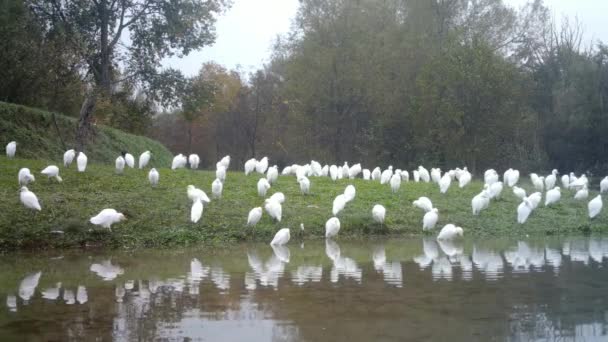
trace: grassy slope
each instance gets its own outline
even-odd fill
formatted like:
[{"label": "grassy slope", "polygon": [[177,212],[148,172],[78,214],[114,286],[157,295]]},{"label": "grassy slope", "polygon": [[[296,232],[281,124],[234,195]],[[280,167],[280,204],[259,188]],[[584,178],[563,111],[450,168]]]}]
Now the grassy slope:
[{"label": "grassy slope", "polygon": [[[339,215],[342,225],[340,236],[359,236],[363,234],[407,234],[420,232],[423,212],[411,206],[412,201],[423,195],[429,196],[440,211],[439,228],[448,222],[464,226],[465,234],[492,235],[549,234],[600,231],[608,226],[608,214],[604,212],[592,222],[586,216],[586,203],[572,200],[573,194],[565,191],[561,202],[550,208],[541,207],[533,213],[525,225],[517,225],[515,212],[518,202],[509,189],[505,189],[501,200],[496,201],[478,217],[471,216],[470,200],[483,186],[477,181],[464,189],[452,186],[446,195],[441,195],[434,184],[404,183],[398,194],[391,194],[389,187],[359,179],[333,182],[328,178],[311,178],[313,195],[302,196],[294,177],[281,177],[269,192],[282,191],[288,197],[283,207],[283,223],[274,224],[266,214],[255,229],[244,227],[249,209],[263,204],[263,199],[257,196],[256,185],[259,175],[244,176],[243,172],[229,172],[224,188],[224,197],[206,207],[201,221],[197,225],[189,222],[190,204],[186,196],[186,186],[192,183],[210,193],[210,187],[215,176],[214,172],[203,171],[159,169],[161,180],[158,188],[151,188],[147,181],[147,170],[129,169],[121,176],[115,175],[113,166],[90,164],[85,173],[76,173],[73,165],[71,169],[60,168],[64,183],[50,182],[40,176],[29,188],[39,196],[43,209],[39,214],[27,210],[20,204],[16,175],[20,167],[29,167],[36,175],[49,161],[0,158],[0,248],[51,247],[68,247],[89,244],[116,247],[168,246],[243,240],[270,240],[279,227],[292,227],[292,236],[300,235],[299,224],[304,223],[306,236],[323,237],[325,220],[331,217],[332,199],[351,183],[357,187],[357,197]],[[108,206],[125,213],[129,220],[115,226],[112,233],[98,229],[93,230],[87,219]],[[387,207],[387,221],[384,227],[372,223],[371,208],[377,202]],[[65,234],[56,236],[49,231],[63,229]]]},{"label": "grassy slope", "polygon": [[[28,107],[0,102],[0,142],[3,148],[10,141],[14,140],[18,142],[18,156],[28,158],[37,158],[55,160],[61,160],[65,150],[61,143],[60,134],[63,139],[67,149],[74,148],[75,142],[76,119],[55,113],[58,128],[54,125],[52,113]],[[122,149],[129,151],[137,158],[140,153],[150,149],[153,155],[153,160],[162,165],[166,165],[171,162],[172,155],[162,144],[151,139],[122,132],[118,130],[103,126],[98,126],[93,133],[89,147],[85,152],[90,161],[105,162],[113,162]]]}]

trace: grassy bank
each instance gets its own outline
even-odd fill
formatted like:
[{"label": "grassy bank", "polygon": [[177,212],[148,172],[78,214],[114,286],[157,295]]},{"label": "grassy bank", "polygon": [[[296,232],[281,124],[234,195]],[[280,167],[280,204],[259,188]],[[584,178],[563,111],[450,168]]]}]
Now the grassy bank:
[{"label": "grassy bank", "polygon": [[[509,189],[505,189],[501,199],[495,201],[478,217],[471,215],[470,200],[483,186],[478,181],[463,189],[452,186],[446,195],[441,195],[436,184],[404,183],[397,194],[391,194],[389,187],[359,179],[333,182],[328,178],[312,178],[312,195],[302,196],[294,177],[281,177],[269,192],[281,191],[288,197],[283,207],[283,222],[276,224],[265,214],[258,226],[252,229],[244,226],[249,209],[263,204],[263,199],[257,196],[256,184],[260,176],[256,174],[247,177],[241,172],[229,172],[224,188],[224,196],[205,207],[202,220],[196,225],[189,222],[190,204],[186,195],[186,185],[193,184],[203,189],[210,195],[211,184],[215,177],[215,172],[202,171],[158,169],[161,175],[159,188],[150,187],[147,180],[147,170],[127,169],[124,175],[115,175],[113,166],[92,163],[84,174],[76,172],[73,165],[71,169],[60,168],[64,183],[50,182],[37,173],[51,162],[27,159],[8,159],[0,157],[0,249],[56,247],[100,246],[130,248],[150,246],[176,246],[246,240],[269,241],[279,227],[292,227],[292,237],[319,238],[323,236],[325,221],[330,217],[333,198],[344,190],[346,185],[355,184],[358,196],[339,215],[342,225],[339,238],[359,236],[367,234],[402,234],[421,233],[422,210],[412,207],[411,202],[421,196],[429,196],[440,212],[438,228],[449,222],[463,226],[466,234],[506,236],[528,234],[582,233],[605,230],[608,226],[608,215],[605,211],[593,222],[587,218],[586,201],[580,202],[572,199],[573,193],[564,190],[562,201],[549,209],[542,206],[533,213],[525,225],[516,225],[516,208],[519,202]],[[37,180],[29,188],[39,196],[43,210],[37,214],[20,205],[16,175],[20,167],[29,167],[37,176]],[[128,220],[115,226],[112,232],[92,227],[87,219],[108,206],[126,214]],[[372,222],[371,209],[377,202],[387,207],[387,221],[383,227]],[[298,226],[303,222],[306,229],[302,234]],[[53,230],[63,230],[63,234],[52,233]]]},{"label": "grassy bank", "polygon": [[[56,160],[61,160],[66,149],[75,148],[76,119],[71,117],[23,106],[0,102],[0,133],[2,148],[10,141],[14,140],[18,142],[17,156],[24,158],[30,158]],[[137,157],[142,152],[149,150],[153,153],[153,161],[161,165],[168,165],[172,158],[171,153],[159,142],[140,136],[129,134],[106,126],[95,126],[86,153],[90,161],[113,163],[118,154],[123,150],[129,151]]]}]

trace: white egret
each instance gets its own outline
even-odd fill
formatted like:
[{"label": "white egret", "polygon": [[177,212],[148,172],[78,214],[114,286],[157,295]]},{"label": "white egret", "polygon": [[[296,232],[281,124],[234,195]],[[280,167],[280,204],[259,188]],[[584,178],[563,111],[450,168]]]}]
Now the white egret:
[{"label": "white egret", "polygon": [[397,173],[393,174],[390,180],[390,183],[391,191],[394,193],[398,192],[401,184],[401,178],[400,174],[395,174]]},{"label": "white egret", "polygon": [[306,177],[304,177],[298,180],[301,192],[305,195],[310,194],[310,180]]},{"label": "white egret", "polygon": [[418,170],[414,170],[413,173],[413,177],[415,182],[419,182],[420,180],[420,174]]},{"label": "white egret", "polygon": [[441,169],[439,168],[431,168],[431,170],[430,174],[432,182],[436,183],[440,183],[439,182],[442,176],[441,175]]},{"label": "white egret", "polygon": [[499,198],[500,195],[503,189],[503,183],[499,181],[492,183],[488,188],[491,200],[492,199]]},{"label": "white egret", "polygon": [[258,195],[261,197],[265,197],[268,190],[271,186],[269,182],[268,182],[266,178],[260,178],[257,184]]},{"label": "white egret", "polygon": [[381,178],[381,173],[382,173],[379,167],[375,167],[377,168],[374,168],[371,174],[371,179],[374,180],[378,180],[378,182]]},{"label": "white egret", "polygon": [[569,185],[571,189],[578,190],[579,190],[583,187],[588,185],[588,180],[586,176],[587,175],[582,174],[580,178],[576,179],[573,182],[571,179],[570,185]]},{"label": "white egret", "polygon": [[188,164],[190,165],[190,169],[198,169],[200,162],[200,156],[199,158],[198,154],[190,154],[188,157]]},{"label": "white egret", "polygon": [[62,178],[59,175],[59,169],[57,166],[53,165],[49,165],[41,171],[41,175],[42,174],[46,176],[50,179],[51,178],[55,178],[58,182],[62,182]]},{"label": "white egret", "polygon": [[35,293],[36,287],[38,286],[39,282],[42,272],[38,272],[29,274],[20,282],[19,289],[19,297],[25,301],[29,301]]},{"label": "white egret", "polygon": [[448,190],[450,186],[451,182],[452,179],[448,173],[446,173],[439,179],[438,184],[440,188],[440,192],[443,194],[445,194]]},{"label": "white egret", "polygon": [[327,177],[329,174],[329,165],[325,164],[327,165],[324,165],[321,171],[321,176],[323,177]]},{"label": "white egret", "polygon": [[184,155],[180,153],[173,158],[172,163],[171,169],[174,170],[185,167],[187,163],[187,159]]},{"label": "white egret", "polygon": [[401,173],[402,181],[409,182],[409,180],[410,176],[408,171],[407,170],[403,170]]},{"label": "white egret", "polygon": [[338,169],[336,165],[331,165],[329,169],[330,179],[331,177],[332,181],[336,181],[338,178]]},{"label": "white egret", "polygon": [[548,206],[555,203],[559,201],[561,197],[560,187],[556,187],[552,189],[548,191],[547,191],[545,199],[545,206]]},{"label": "white egret", "polygon": [[484,183],[488,185],[488,186],[496,182],[498,182],[499,178],[498,173],[493,169],[489,169],[484,172]]},{"label": "white egret", "polygon": [[263,211],[261,207],[256,207],[251,210],[248,215],[247,224],[249,226],[255,226],[260,220],[263,214]]},{"label": "white egret", "polygon": [[[568,189],[569,187],[570,179],[569,175],[564,174],[561,178],[561,181],[563,188]],[[608,182],[607,185],[608,187]]]},{"label": "white egret", "polygon": [[351,201],[355,198],[356,194],[356,190],[354,186],[353,184],[349,185],[345,188],[344,193],[345,199],[347,203]]},{"label": "white egret", "polygon": [[285,202],[285,195],[281,192],[277,192],[270,196],[270,198],[268,199],[276,201],[282,204]]},{"label": "white egret", "polygon": [[589,194],[587,186],[584,186],[582,189],[577,191],[574,197],[574,199],[579,200],[584,200],[588,198]]},{"label": "white egret", "polygon": [[41,207],[40,205],[37,197],[33,192],[29,191],[27,187],[23,186],[22,186],[20,190],[20,200],[25,207],[29,209],[38,210],[36,211],[41,211]]},{"label": "white egret", "polygon": [[274,200],[266,199],[265,202],[265,209],[271,218],[275,219],[278,222],[280,222],[282,218],[282,206],[279,202]]},{"label": "white egret", "polygon": [[123,172],[125,165],[125,160],[122,156],[118,156],[115,161],[115,165],[116,173],[120,174]]},{"label": "white egret", "polygon": [[424,166],[419,166],[418,169],[420,180],[422,180],[424,182],[429,183],[430,181],[430,176],[428,170],[423,167]]},{"label": "white egret", "polygon": [[463,229],[452,224],[447,224],[447,225],[443,227],[437,237],[437,240],[450,240],[455,238],[459,236],[462,237],[463,235]]},{"label": "white egret", "polygon": [[224,166],[226,170],[228,170],[230,165],[231,159],[232,158],[228,155],[224,156],[219,162],[222,166]]},{"label": "white egret", "polygon": [[513,192],[517,198],[521,199],[522,201],[526,196],[526,191],[522,188],[515,186],[513,186]]},{"label": "white egret", "polygon": [[290,175],[292,172],[292,166],[287,166],[282,170],[281,175]]},{"label": "white egret", "polygon": [[334,216],[338,215],[339,212],[343,210],[347,202],[346,197],[344,194],[340,194],[334,199],[332,208],[332,212]]},{"label": "white egret", "polygon": [[364,181],[365,180],[370,180],[371,178],[371,173],[369,169],[363,169],[362,172]]},{"label": "white egret", "polygon": [[479,215],[480,212],[485,209],[489,206],[490,196],[489,192],[487,190],[483,190],[483,191],[474,197],[471,202],[472,210],[473,215]]},{"label": "white egret", "polygon": [[527,197],[533,209],[536,209],[542,200],[542,193],[540,192],[536,192]]},{"label": "white egret", "polygon": [[517,222],[520,224],[524,224],[528,218],[530,214],[534,209],[534,204],[530,202],[531,201],[527,198],[523,198],[523,200],[519,205],[517,209]]},{"label": "white egret", "polygon": [[288,243],[290,239],[290,232],[289,228],[281,228],[275,235],[273,239],[270,244],[273,245],[284,245]]},{"label": "white egret", "polygon": [[107,208],[109,209],[103,209],[95,216],[89,219],[90,223],[109,229],[111,232],[111,225],[112,225],[121,221],[126,220],[126,218],[124,214],[118,212],[114,209]]},{"label": "white egret", "polygon": [[349,166],[347,162],[344,162],[344,165],[342,167],[342,171],[341,178],[349,178],[349,170],[350,170]]},{"label": "white egret", "polygon": [[266,178],[270,184],[274,184],[277,180],[279,175],[278,171],[278,167],[275,165],[276,166],[269,167],[267,170]]},{"label": "white egret", "polygon": [[16,152],[17,144],[15,141],[10,141],[6,146],[6,154],[8,158],[12,158],[14,157]]},{"label": "white egret", "polygon": [[197,198],[193,203],[191,209],[191,222],[196,223],[201,219],[203,212],[203,204],[200,198]]},{"label": "white egret", "polygon": [[508,187],[514,187],[517,183],[519,179],[520,174],[518,170],[509,169],[506,173],[505,171],[505,175],[503,178],[503,182],[505,182]]},{"label": "white egret", "polygon": [[76,155],[76,153],[74,149],[70,149],[65,152],[63,156],[63,162],[65,167],[68,167],[73,161]]},{"label": "white egret", "polygon": [[589,218],[593,219],[594,218],[601,212],[603,205],[602,199],[601,195],[598,195],[588,203],[588,210]]},{"label": "white egret", "polygon": [[188,185],[187,188],[187,195],[189,199],[193,202],[197,200],[198,199],[205,203],[210,203],[210,200],[206,193],[202,190],[198,188],[197,188],[193,185]]},{"label": "white egret", "polygon": [[255,168],[257,172],[261,174],[265,174],[267,169],[268,169],[268,159],[267,157],[263,157],[260,161],[256,162]]},{"label": "white egret", "polygon": [[533,173],[531,174],[530,175],[531,181],[534,187],[537,191],[542,192],[544,191],[544,177],[539,177],[537,174]]},{"label": "white egret", "polygon": [[430,211],[426,212],[423,218],[423,230],[429,230],[434,229],[434,228],[438,221],[438,208],[434,208]]},{"label": "white egret", "polygon": [[151,152],[149,151],[144,151],[139,157],[138,165],[139,169],[141,169],[145,168],[148,164],[151,158]]},{"label": "white egret", "polygon": [[351,179],[353,179],[357,177],[359,173],[363,172],[362,171],[362,168],[360,163],[358,163],[354,165],[348,170],[348,177]]},{"label": "white egret", "polygon": [[217,178],[212,182],[212,194],[214,198],[221,198],[223,189],[223,184],[221,180]]},{"label": "white egret", "polygon": [[157,186],[157,185],[159,181],[159,175],[158,171],[154,168],[153,168],[149,171],[148,175],[148,179],[150,183],[153,187]]},{"label": "white egret", "polygon": [[125,161],[126,165],[130,167],[130,168],[134,168],[135,166],[135,160],[133,155],[129,153],[125,153],[124,156]]},{"label": "white egret", "polygon": [[30,172],[29,168],[21,168],[18,173],[18,179],[19,185],[26,185],[30,183],[31,182],[35,181],[35,176]]},{"label": "white egret", "polygon": [[385,219],[386,211],[385,207],[379,204],[375,204],[372,210],[372,216],[373,220],[377,223],[383,224]]},{"label": "white egret", "polygon": [[339,233],[340,227],[340,222],[338,218],[337,217],[333,217],[326,221],[325,228],[325,237],[327,238],[331,238],[335,236]]},{"label": "white egret", "polygon": [[544,179],[545,184],[545,188],[549,190],[554,188],[557,180],[557,176],[558,172],[556,169],[553,169],[551,174],[545,177],[545,181]]},{"label": "white egret", "polygon": [[219,165],[216,170],[216,178],[223,182],[225,182],[226,176],[227,174],[226,169],[223,165]]},{"label": "white egret", "polygon": [[608,176],[604,177],[600,183],[600,193],[608,192]]},{"label": "white egret", "polygon": [[87,165],[88,159],[86,155],[82,152],[79,152],[77,159],[77,166],[78,172],[85,172]]},{"label": "white egret", "polygon": [[255,169],[257,162],[255,158],[254,158],[247,160],[244,165],[244,169],[245,175],[248,175],[255,170]]},{"label": "white egret", "polygon": [[431,200],[427,197],[420,197],[420,198],[414,201],[413,204],[414,206],[419,208],[427,212],[431,211],[433,208],[433,206]]},{"label": "white egret", "polygon": [[458,176],[459,183],[459,187],[462,188],[469,184],[471,181],[472,177],[471,173],[466,170],[463,170],[463,171],[459,177]]},{"label": "white egret", "polygon": [[389,182],[393,175],[393,173],[392,166],[389,166],[389,168],[383,171],[380,178],[380,182],[381,184],[385,184]]}]

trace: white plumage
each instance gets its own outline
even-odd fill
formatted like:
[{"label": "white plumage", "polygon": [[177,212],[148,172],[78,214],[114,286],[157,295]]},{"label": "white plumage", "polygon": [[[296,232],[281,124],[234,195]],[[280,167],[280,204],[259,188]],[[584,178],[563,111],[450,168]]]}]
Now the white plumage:
[{"label": "white plumage", "polygon": [[203,212],[203,204],[200,198],[197,198],[193,203],[191,209],[191,222],[196,223],[199,221],[202,216]]},{"label": "white plumage", "polygon": [[280,222],[282,218],[282,205],[278,201],[267,199],[265,202],[265,209],[269,216],[278,222]]},{"label": "white plumage", "polygon": [[332,208],[332,212],[334,216],[338,215],[339,212],[343,210],[347,202],[346,197],[344,194],[340,194],[334,199]]},{"label": "white plumage", "polygon": [[459,187],[462,188],[469,184],[471,181],[472,177],[471,173],[465,170],[464,170],[458,179],[459,181]]},{"label": "white plumage", "polygon": [[255,158],[254,158],[247,160],[244,165],[244,169],[245,175],[248,175],[255,170],[255,169],[257,162]]},{"label": "white plumage", "polygon": [[[569,175],[566,175],[566,174],[561,177],[561,181],[563,188],[568,189],[569,187],[570,179]],[[608,187],[608,182],[607,185]]]},{"label": "white plumage", "polygon": [[35,178],[28,168],[21,168],[18,173],[18,179],[19,185],[26,185],[30,183],[31,182],[35,181]]},{"label": "white plumage", "polygon": [[420,198],[414,201],[413,204],[414,206],[419,208],[427,212],[431,211],[433,208],[433,206],[431,200],[427,197],[420,197]]},{"label": "white plumage", "polygon": [[171,169],[174,170],[185,167],[187,163],[187,157],[180,153],[173,158],[172,163]]},{"label": "white plumage", "polygon": [[528,218],[530,214],[534,209],[534,205],[530,202],[528,198],[524,198],[522,202],[519,205],[517,209],[517,222],[520,224],[524,224]]},{"label": "white plumage", "polygon": [[123,172],[125,165],[125,160],[122,156],[118,156],[115,161],[115,166],[116,172],[120,174],[121,173]]},{"label": "white plumage", "polygon": [[455,238],[459,236],[463,237],[463,229],[452,224],[447,224],[447,225],[443,227],[437,237],[438,240],[450,240]]},{"label": "white plumage", "polygon": [[263,211],[261,207],[256,207],[251,210],[248,215],[247,224],[249,226],[255,226],[260,220],[263,214]]},{"label": "white plumage", "polygon": [[153,168],[149,171],[148,175],[148,179],[151,185],[155,187],[158,184],[160,175],[159,175],[158,171],[154,168]]},{"label": "white plumage", "polygon": [[285,195],[281,192],[276,192],[268,199],[275,201],[276,201],[282,204],[285,202]]},{"label": "white plumage", "polygon": [[306,177],[302,177],[298,182],[300,186],[300,189],[303,195],[304,193],[305,195],[310,193],[310,180]]},{"label": "white plumage", "polygon": [[593,219],[594,218],[601,212],[603,205],[602,199],[601,195],[598,195],[588,203],[588,210],[589,218]]},{"label": "white plumage", "polygon": [[70,149],[65,152],[63,156],[63,162],[65,167],[68,167],[73,161],[76,155],[76,153],[74,149]]},{"label": "white plumage", "polygon": [[270,184],[274,184],[277,180],[279,175],[278,168],[276,165],[275,166],[269,167],[267,171],[266,178]]},{"label": "white plumage", "polygon": [[608,175],[607,177],[603,178],[601,182],[600,183],[600,193],[608,192]]},{"label": "white plumage", "polygon": [[545,188],[549,190],[554,188],[557,180],[557,177],[558,171],[554,169],[551,174],[546,177],[544,181],[545,183]]},{"label": "white plumage", "polygon": [[493,183],[488,187],[489,191],[490,199],[499,198],[500,195],[503,189],[503,183],[499,181]]},{"label": "white plumage", "polygon": [[513,186],[513,192],[517,198],[518,198],[522,200],[526,197],[526,191],[523,189],[519,187],[515,186]]},{"label": "white plumage", "polygon": [[588,198],[589,194],[587,186],[584,186],[583,188],[577,191],[574,197],[574,199],[579,200],[584,200]]},{"label": "white plumage", "polygon": [[413,170],[413,174],[414,182],[419,182],[420,180],[420,174],[418,170]]},{"label": "white plumage", "polygon": [[112,225],[126,219],[124,215],[118,212],[114,209],[108,208],[109,209],[104,209],[98,214],[90,219],[90,223],[101,226],[101,227],[106,228],[111,230],[111,225]]},{"label": "white plumage", "polygon": [[438,183],[440,188],[440,192],[444,194],[446,193],[450,186],[451,182],[451,178],[448,173],[446,173],[439,179]]},{"label": "white plumage", "polygon": [[79,172],[85,172],[87,165],[88,159],[86,155],[82,152],[79,152],[77,159],[77,168]]},{"label": "white plumage", "polygon": [[212,183],[212,194],[214,198],[221,198],[223,189],[223,184],[221,180],[216,178]]},{"label": "white plumage", "polygon": [[360,163],[358,163],[354,165],[348,170],[348,177],[351,179],[353,179],[357,177],[360,172],[361,174],[362,168]]},{"label": "white plumage", "polygon": [[437,168],[431,168],[431,170],[430,174],[432,182],[436,183],[438,184],[441,178],[441,169]]},{"label": "white plumage", "polygon": [[257,184],[258,195],[261,197],[265,197],[268,190],[271,186],[269,182],[264,178],[260,178]]},{"label": "white plumage", "polygon": [[383,224],[385,219],[386,211],[385,207],[379,204],[375,204],[372,210],[372,216],[373,220],[377,223]]},{"label": "white plumage", "polygon": [[139,157],[138,165],[139,169],[141,169],[145,168],[148,164],[151,158],[151,152],[149,151],[144,151]]},{"label": "white plumage", "polygon": [[419,166],[418,169],[419,176],[421,181],[428,183],[430,182],[430,176],[428,170],[422,166]]},{"label": "white plumage", "polygon": [[55,178],[58,182],[62,182],[62,178],[59,175],[59,169],[57,166],[53,165],[49,165],[41,171],[41,175],[42,174],[46,176],[50,179],[51,178]]},{"label": "white plumage", "polygon": [[548,191],[547,191],[545,199],[545,206],[548,206],[555,203],[559,201],[561,197],[560,187],[556,187],[552,189]]},{"label": "white plumage", "polygon": [[438,208],[434,208],[430,211],[429,211],[424,215],[423,220],[423,230],[430,230],[434,228],[438,221]]},{"label": "white plumage", "polygon": [[135,166],[135,160],[133,155],[129,153],[126,153],[124,157],[126,165],[130,167],[130,168],[134,168]]},{"label": "white plumage", "polygon": [[338,169],[336,165],[331,165],[329,169],[329,174],[332,181],[336,181],[338,178]]},{"label": "white plumage", "polygon": [[371,174],[371,179],[374,180],[380,180],[381,176],[381,172],[382,173],[379,167],[375,167]]},{"label": "white plumage", "polygon": [[365,180],[370,180],[371,178],[371,173],[369,169],[363,169],[362,172],[364,181]]},{"label": "white plumage", "polygon": [[340,227],[340,222],[338,218],[336,217],[332,217],[326,222],[325,227],[325,237],[327,238],[331,238],[335,236],[339,233]]},{"label": "white plumage", "polygon": [[536,192],[527,197],[533,209],[536,209],[541,202],[542,200],[542,193],[538,192]]},{"label": "white plumage", "polygon": [[290,239],[290,232],[289,228],[281,228],[275,235],[273,239],[270,244],[273,245],[284,245],[288,243]]},{"label": "white plumage", "polygon": [[353,185],[349,185],[345,188],[344,193],[345,199],[347,203],[351,201],[355,198],[356,194],[356,190],[354,186]]},{"label": "white plumage", "polygon": [[209,203],[211,201],[210,200],[206,193],[202,190],[198,188],[197,188],[193,185],[188,185],[187,188],[187,195],[190,200],[194,202],[198,199],[205,203]]},{"label": "white plumage", "polygon": [[267,157],[263,157],[260,161],[256,162],[255,168],[257,172],[261,174],[265,174],[267,169],[268,169],[268,159]]},{"label": "white plumage", "polygon": [[10,141],[6,146],[6,154],[8,158],[12,158],[15,156],[17,144],[15,141]]},{"label": "white plumage", "polygon": [[394,193],[398,192],[399,189],[401,184],[401,175],[396,173],[394,174],[393,174],[390,180],[390,183],[391,191]]},{"label": "white plumage", "polygon": [[27,187],[23,186],[20,191],[20,200],[25,207],[29,209],[33,209],[39,211],[41,211],[41,207],[40,205],[37,197],[33,192],[29,191]]},{"label": "white plumage", "polygon": [[393,175],[393,172],[392,167],[389,167],[389,169],[383,171],[380,178],[380,182],[381,184],[385,184],[389,182]]},{"label": "white plumage", "polygon": [[216,170],[216,178],[223,182],[225,182],[226,176],[227,174],[226,169],[223,165],[219,165]]},{"label": "white plumage", "polygon": [[478,215],[481,211],[485,209],[489,206],[490,196],[489,192],[487,190],[483,190],[482,192],[474,197],[471,202],[472,210],[473,215]]}]

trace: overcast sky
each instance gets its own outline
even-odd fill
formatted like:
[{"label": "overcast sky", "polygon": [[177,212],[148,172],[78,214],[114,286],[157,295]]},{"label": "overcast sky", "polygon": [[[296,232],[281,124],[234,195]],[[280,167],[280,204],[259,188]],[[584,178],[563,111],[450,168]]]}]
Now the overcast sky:
[{"label": "overcast sky", "polygon": [[[178,68],[188,75],[195,74],[199,69],[201,64],[207,61],[215,61],[229,68],[236,68],[239,64],[244,71],[252,71],[256,69],[268,60],[273,42],[277,35],[287,33],[298,8],[298,0],[234,0],[232,8],[219,18],[216,26],[217,32],[217,39],[214,45],[192,53],[188,56],[180,59],[175,57],[166,61],[165,65]],[[566,16],[573,17],[577,15],[585,30],[585,39],[589,40],[593,39],[608,42],[608,0],[545,0],[545,4],[550,8],[557,19]],[[527,2],[527,0],[505,0],[508,4],[518,7]]]}]

